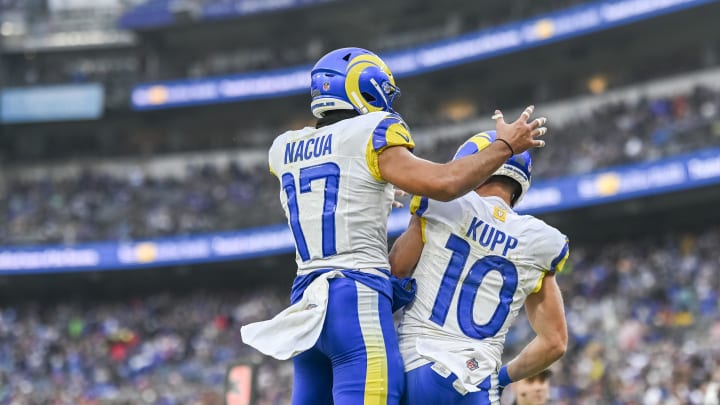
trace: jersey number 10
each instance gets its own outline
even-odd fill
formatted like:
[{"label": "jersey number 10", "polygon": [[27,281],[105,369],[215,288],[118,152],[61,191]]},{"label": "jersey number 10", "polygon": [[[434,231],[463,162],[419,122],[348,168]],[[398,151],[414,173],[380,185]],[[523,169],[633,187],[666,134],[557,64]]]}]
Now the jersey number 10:
[{"label": "jersey number 10", "polygon": [[[340,168],[336,163],[328,162],[299,169],[299,186],[301,194],[312,191],[311,184],[314,180],[325,179],[324,198],[322,217],[322,258],[336,254],[335,217],[340,175]],[[286,194],[290,224],[298,253],[303,261],[307,261],[311,258],[306,240],[299,219],[299,212],[295,179],[292,173],[283,173],[282,178],[282,186]]]},{"label": "jersey number 10", "polygon": [[[480,258],[472,265],[462,284],[458,300],[457,319],[459,327],[466,336],[477,339],[483,339],[495,335],[502,327],[509,313],[511,304],[518,284],[518,273],[514,264],[502,256],[491,255]],[[467,241],[451,233],[445,247],[453,252],[449,263],[444,273],[438,293],[434,303],[430,320],[441,326],[444,325],[450,308],[450,304],[457,288],[458,282],[468,260],[471,248]],[[489,321],[484,324],[477,324],[474,320],[474,305],[479,288],[484,278],[493,270],[499,271],[503,278],[502,286],[499,292],[499,304],[495,309]]]}]

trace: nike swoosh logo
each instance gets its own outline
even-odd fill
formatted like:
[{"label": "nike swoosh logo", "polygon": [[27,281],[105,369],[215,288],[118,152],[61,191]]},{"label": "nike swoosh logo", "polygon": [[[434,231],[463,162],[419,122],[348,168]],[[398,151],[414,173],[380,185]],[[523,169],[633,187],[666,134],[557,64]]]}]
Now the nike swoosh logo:
[{"label": "nike swoosh logo", "polygon": [[397,131],[395,131],[395,133],[405,140],[405,141],[409,143],[410,142],[410,138]]}]

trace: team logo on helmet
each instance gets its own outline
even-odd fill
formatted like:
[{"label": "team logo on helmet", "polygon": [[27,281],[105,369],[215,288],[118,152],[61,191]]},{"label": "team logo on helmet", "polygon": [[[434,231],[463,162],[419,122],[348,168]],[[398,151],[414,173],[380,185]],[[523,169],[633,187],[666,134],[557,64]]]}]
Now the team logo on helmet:
[{"label": "team logo on helmet", "polygon": [[[354,110],[361,114],[379,111],[393,112],[393,103],[401,94],[399,89],[395,84],[392,73],[383,60],[370,51],[360,48],[342,48],[330,52],[321,58],[314,66],[311,71],[311,110],[317,118],[323,117],[328,110]],[[333,104],[328,104],[327,100],[333,100]]]}]

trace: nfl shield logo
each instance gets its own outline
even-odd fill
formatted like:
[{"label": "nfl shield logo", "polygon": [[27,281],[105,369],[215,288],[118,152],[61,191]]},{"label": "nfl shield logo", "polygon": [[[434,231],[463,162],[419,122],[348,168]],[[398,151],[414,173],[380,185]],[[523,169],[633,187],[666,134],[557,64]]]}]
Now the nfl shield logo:
[{"label": "nfl shield logo", "polygon": [[479,365],[476,359],[475,358],[469,359],[471,360],[466,361],[466,365],[469,370],[472,371],[478,369]]},{"label": "nfl shield logo", "polygon": [[324,82],[322,86],[323,90],[324,91],[328,91],[330,87],[330,83],[328,82]]}]

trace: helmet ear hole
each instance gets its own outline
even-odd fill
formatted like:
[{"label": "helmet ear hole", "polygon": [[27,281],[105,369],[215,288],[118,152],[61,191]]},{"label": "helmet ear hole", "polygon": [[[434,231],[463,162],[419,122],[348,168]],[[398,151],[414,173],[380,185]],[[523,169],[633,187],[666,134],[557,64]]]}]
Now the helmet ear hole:
[{"label": "helmet ear hole", "polygon": [[347,62],[350,60],[351,53],[347,53],[344,57],[341,58]]}]

